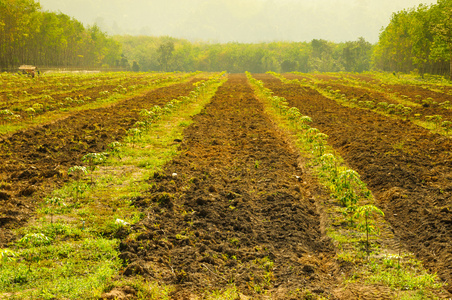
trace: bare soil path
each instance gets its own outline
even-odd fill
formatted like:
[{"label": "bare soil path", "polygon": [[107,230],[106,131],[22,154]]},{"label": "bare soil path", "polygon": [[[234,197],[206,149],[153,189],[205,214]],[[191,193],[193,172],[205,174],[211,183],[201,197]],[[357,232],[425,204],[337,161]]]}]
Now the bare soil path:
[{"label": "bare soil path", "polygon": [[329,241],[322,233],[320,219],[315,203],[322,194],[315,191],[316,186],[296,179],[295,175],[303,175],[297,160],[298,155],[275,127],[263,111],[263,106],[256,100],[243,75],[229,75],[229,80],[220,88],[212,100],[200,114],[194,117],[194,123],[186,129],[180,148],[181,155],[166,165],[164,172],[155,175],[152,181],[156,184],[147,194],[135,201],[135,205],[142,207],[147,216],[142,222],[134,226],[134,233],[121,243],[122,258],[126,260],[125,275],[144,275],[163,283],[177,286],[171,299],[190,299],[191,295],[197,295],[234,284],[240,292],[256,299],[260,299],[265,291],[270,291],[274,299],[301,299],[304,291],[308,290],[315,294],[331,297],[339,271],[333,259],[335,250]]}]

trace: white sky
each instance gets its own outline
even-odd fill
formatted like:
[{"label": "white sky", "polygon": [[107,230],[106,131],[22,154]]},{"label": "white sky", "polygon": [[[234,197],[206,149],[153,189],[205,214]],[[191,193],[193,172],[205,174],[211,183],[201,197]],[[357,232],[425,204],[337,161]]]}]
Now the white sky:
[{"label": "white sky", "polygon": [[269,0],[40,0],[42,6],[45,10],[60,11],[81,21],[86,25],[96,23],[109,34],[141,34],[157,36],[168,35],[175,37],[216,42],[255,42],[280,40],[291,41],[309,41],[313,39],[324,39],[337,42],[355,40],[361,36],[373,43],[377,42],[380,29],[388,24],[392,13],[403,9],[416,7],[420,4],[434,4],[437,0]]}]

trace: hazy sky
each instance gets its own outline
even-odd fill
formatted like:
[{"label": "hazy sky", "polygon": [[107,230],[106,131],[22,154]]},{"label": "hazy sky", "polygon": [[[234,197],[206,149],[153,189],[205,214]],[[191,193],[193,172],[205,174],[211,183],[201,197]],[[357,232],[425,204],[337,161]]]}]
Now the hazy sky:
[{"label": "hazy sky", "polygon": [[431,5],[437,0],[39,0],[44,10],[60,11],[77,19],[87,25],[97,23],[102,29],[110,34],[152,35],[156,36],[165,35],[192,40],[200,40],[216,42],[255,42],[280,40],[289,41],[309,41],[313,39],[324,39],[337,42],[355,40],[361,36],[373,43],[377,42],[380,29],[388,24],[392,13],[407,8],[417,7],[421,3]]}]

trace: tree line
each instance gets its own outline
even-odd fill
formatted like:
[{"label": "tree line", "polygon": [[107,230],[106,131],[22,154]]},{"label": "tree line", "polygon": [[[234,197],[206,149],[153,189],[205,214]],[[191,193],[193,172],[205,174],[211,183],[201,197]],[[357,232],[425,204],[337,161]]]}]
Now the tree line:
[{"label": "tree line", "polygon": [[373,55],[373,64],[375,69],[379,69],[384,71],[407,72],[417,71],[421,76],[425,73],[445,75],[449,75],[452,81],[452,0],[438,0],[437,4],[429,5],[421,5],[416,8],[407,9],[393,14],[390,23],[380,34],[379,42],[376,46]]},{"label": "tree line", "polygon": [[215,44],[209,43],[193,43],[186,40],[167,37],[129,36],[121,36],[109,37],[95,25],[86,27],[80,22],[62,13],[42,11],[39,2],[32,0],[0,0],[0,70],[15,70],[21,64],[56,67],[97,67],[104,66],[145,71],[224,71],[233,72],[300,71],[304,72],[317,71],[345,71],[362,72],[370,69],[372,45],[361,38],[356,41],[343,43],[335,43],[324,40],[314,40],[310,42],[281,42],[250,44],[240,43]]},{"label": "tree line", "polygon": [[23,64],[31,64],[41,66],[66,67],[77,67],[100,66],[104,65],[113,66],[121,65],[121,47],[119,43],[101,31],[96,25],[85,28],[82,23],[64,14],[42,11],[39,3],[33,0],[0,0],[0,70],[12,70]]},{"label": "tree line", "polygon": [[310,42],[282,42],[260,43],[229,43],[223,44],[201,43],[193,43],[186,40],[167,37],[133,36],[117,36],[113,38],[122,45],[124,56],[135,62],[135,67],[143,71],[220,71],[224,70],[233,73],[241,73],[247,71],[257,73],[269,71],[282,72],[298,71],[303,72],[330,72],[338,71],[361,72],[370,70],[371,66],[372,45],[361,37],[357,40],[343,43],[335,43],[320,39],[315,39]]},{"label": "tree line", "polygon": [[373,45],[362,38],[353,41],[338,43],[317,39],[307,42],[227,43],[226,44],[197,42],[169,37],[135,36],[124,35],[110,37],[95,25],[86,27],[80,22],[62,13],[42,11],[39,2],[32,0],[0,0],[0,70],[13,70],[22,64],[57,67],[120,67],[127,70],[142,71],[227,71],[232,73],[249,71],[256,73],[269,71],[282,72],[298,71],[303,72],[335,72],[339,71],[356,72],[368,71],[372,69],[395,72],[413,72],[439,74],[450,74],[452,80],[452,0],[439,0],[435,5],[424,5],[394,13],[388,26],[382,30],[378,44]]}]

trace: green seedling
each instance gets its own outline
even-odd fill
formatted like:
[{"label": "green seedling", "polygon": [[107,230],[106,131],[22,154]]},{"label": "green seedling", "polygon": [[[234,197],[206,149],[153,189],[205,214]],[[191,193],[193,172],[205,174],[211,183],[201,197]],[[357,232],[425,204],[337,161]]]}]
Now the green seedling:
[{"label": "green seedling", "polygon": [[348,208],[355,205],[358,201],[358,197],[354,190],[354,185],[357,185],[361,183],[359,174],[355,170],[347,169],[349,170],[342,171],[338,177],[337,190],[339,194],[341,203],[344,206]]},{"label": "green seedling", "polygon": [[388,104],[387,108],[386,109],[389,114],[393,114],[396,113],[396,105],[394,104]]},{"label": "green seedling", "polygon": [[429,121],[434,123],[435,125],[435,129],[438,129],[440,125],[441,121],[443,117],[440,115],[434,115],[430,116],[426,116],[425,118]]},{"label": "green seedling", "polygon": [[53,224],[53,215],[55,214],[57,206],[58,207],[64,205],[63,199],[62,199],[58,197],[47,198],[46,203],[50,206],[51,224]]},{"label": "green seedling", "polygon": [[409,107],[403,107],[402,113],[406,116],[404,117],[407,117],[412,113],[412,109]]},{"label": "green seedling", "polygon": [[293,124],[291,125],[297,125],[298,121],[301,117],[302,115],[299,110],[299,109],[295,107],[291,107],[287,112],[287,116],[288,120]]},{"label": "green seedling", "polygon": [[86,167],[82,166],[73,166],[68,169],[68,174],[73,174],[76,178],[78,180],[82,178],[82,177],[88,173]]},{"label": "green seedling", "polygon": [[41,99],[45,101],[53,101],[54,100],[52,96],[48,95],[43,95]]},{"label": "green seedling", "polygon": [[42,233],[35,233],[33,234],[27,234],[18,241],[19,245],[29,248],[32,247],[37,247],[51,244],[51,240],[46,236]]},{"label": "green seedling", "polygon": [[302,129],[308,129],[311,127],[306,123],[311,123],[312,121],[312,119],[308,116],[301,116],[298,121],[300,124]]},{"label": "green seedling", "polygon": [[315,137],[318,133],[320,133],[319,129],[315,128],[309,128],[306,132],[305,134],[307,142],[312,143],[314,141]]},{"label": "green seedling", "polygon": [[142,131],[140,129],[136,128],[132,128],[127,131],[128,135],[129,140],[130,139],[132,146],[138,142],[142,135]]},{"label": "green seedling", "polygon": [[36,103],[32,105],[32,108],[37,112],[42,112],[44,108],[43,104],[37,103]]},{"label": "green seedling", "polygon": [[231,238],[229,241],[231,244],[232,245],[238,248],[240,244],[240,240],[237,238]]},{"label": "green seedling", "polygon": [[34,116],[36,113],[35,109],[32,107],[28,107],[30,108],[25,109],[25,111],[32,120],[33,120]]},{"label": "green seedling", "polygon": [[80,166],[75,166],[68,169],[68,174],[72,174],[75,176],[76,182],[73,188],[75,192],[75,198],[77,201],[80,197],[85,191],[87,187],[85,183],[81,182],[82,177],[88,174],[86,167]]},{"label": "green seedling", "polygon": [[7,249],[1,249],[0,247],[0,262],[2,265],[7,263],[15,261],[17,256],[17,253],[11,250]]},{"label": "green seedling", "polygon": [[121,159],[120,152],[120,147],[122,147],[122,144],[116,140],[108,145],[109,152],[116,156],[120,159]]},{"label": "green seedling", "polygon": [[8,121],[11,120],[11,117],[14,116],[14,113],[11,111],[7,109],[3,109],[5,110],[0,110],[0,117],[2,121],[3,125],[4,124]]},{"label": "green seedling", "polygon": [[257,170],[258,169],[260,164],[260,162],[258,159],[256,162],[255,160],[254,166]]},{"label": "green seedling", "polygon": [[101,153],[89,153],[82,157],[82,161],[88,164],[88,168],[90,172],[91,170],[91,184],[93,184],[93,179],[92,172],[94,172],[96,168],[96,165],[103,163],[106,159],[107,157],[107,153],[103,152]]},{"label": "green seedling", "polygon": [[314,150],[318,153],[316,153],[318,157],[321,157],[324,153],[326,145],[326,140],[328,139],[328,135],[320,132],[319,133],[315,134],[313,138]]},{"label": "green seedling", "polygon": [[155,115],[160,116],[162,113],[162,108],[160,106],[156,105],[154,105],[151,109],[151,110]]},{"label": "green seedling", "polygon": [[24,253],[24,258],[27,263],[28,267],[28,271],[31,271],[31,266],[33,262],[39,262],[40,258],[35,248],[36,247],[38,247],[48,245],[52,242],[51,241],[48,237],[41,233],[37,233],[35,234],[26,234],[23,238],[19,240],[18,244],[21,246],[28,248]]},{"label": "green seedling", "polygon": [[373,109],[375,107],[375,103],[372,101],[365,101],[364,104],[364,106],[370,109]]},{"label": "green seedling", "polygon": [[146,122],[141,121],[137,121],[134,125],[135,127],[140,128],[144,128],[145,130],[146,132],[148,128],[147,129]]},{"label": "green seedling", "polygon": [[429,98],[422,100],[422,105],[425,107],[434,106],[435,104],[435,100],[434,102],[433,98],[429,97]]},{"label": "green seedling", "polygon": [[439,104],[439,106],[443,108],[447,108],[446,109],[450,107],[450,101],[446,101]]},{"label": "green seedling", "polygon": [[441,127],[445,130],[446,134],[450,134],[449,133],[452,129],[452,122],[450,121],[444,121],[441,123]]},{"label": "green seedling", "polygon": [[326,171],[329,173],[331,182],[335,184],[338,179],[338,170],[337,161],[336,157],[332,154],[330,153],[326,153],[328,154],[325,154],[320,157],[320,161],[322,170]]},{"label": "green seedling", "polygon": [[376,227],[372,224],[371,219],[374,214],[379,214],[384,217],[384,213],[374,205],[365,205],[357,208],[355,213],[354,216],[355,219],[360,219],[364,218],[364,222],[360,223],[361,225],[358,227],[366,232],[366,250],[368,256],[369,254],[369,234],[372,233],[378,233],[378,231]]}]

